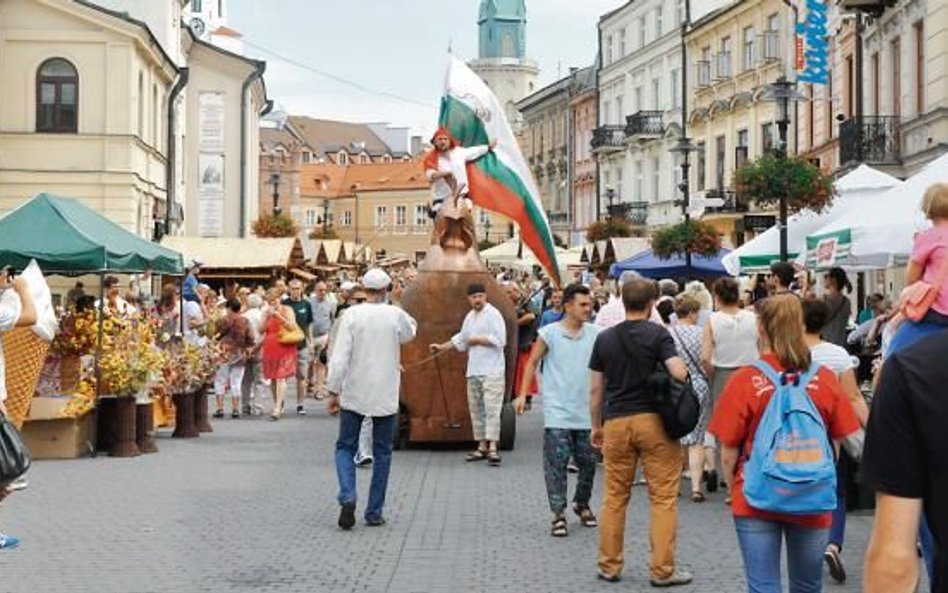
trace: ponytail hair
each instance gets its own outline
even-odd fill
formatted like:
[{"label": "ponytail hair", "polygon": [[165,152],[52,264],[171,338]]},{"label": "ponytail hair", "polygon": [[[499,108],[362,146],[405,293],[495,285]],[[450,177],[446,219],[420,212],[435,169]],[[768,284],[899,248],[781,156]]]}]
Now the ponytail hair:
[{"label": "ponytail hair", "polygon": [[826,276],[832,279],[837,289],[841,292],[851,293],[853,288],[846,272],[841,267],[833,267],[826,272]]},{"label": "ponytail hair", "polygon": [[780,294],[764,300],[758,311],[761,326],[770,346],[771,351],[776,355],[782,366],[789,371],[807,371],[811,364],[810,350],[804,339],[804,317],[802,304],[797,296],[790,294]]}]

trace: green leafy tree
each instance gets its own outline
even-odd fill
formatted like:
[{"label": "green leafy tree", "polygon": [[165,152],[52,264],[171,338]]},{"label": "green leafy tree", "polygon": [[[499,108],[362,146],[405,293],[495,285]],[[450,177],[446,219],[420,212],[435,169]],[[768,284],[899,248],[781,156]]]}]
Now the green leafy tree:
[{"label": "green leafy tree", "polygon": [[324,229],[321,227],[317,227],[310,232],[308,236],[310,239],[319,240],[321,239],[328,240],[338,239],[339,237],[335,230],[331,228]]},{"label": "green leafy tree", "polygon": [[297,236],[299,229],[291,217],[282,213],[276,214],[263,214],[253,223],[252,228],[253,233],[258,237],[265,238],[278,238],[293,237]]},{"label": "green leafy tree", "polygon": [[692,220],[659,230],[652,235],[651,247],[654,254],[661,259],[669,259],[674,256],[690,253],[697,255],[710,257],[716,255],[721,247],[721,238],[716,229],[710,224],[694,220]]},{"label": "green leafy tree", "polygon": [[786,197],[789,211],[793,213],[806,209],[821,213],[830,207],[836,195],[832,177],[825,173],[816,165],[801,157],[782,158],[768,153],[738,168],[734,174],[734,183],[738,200],[748,204],[752,202],[762,207],[773,207],[779,204],[781,197]]},{"label": "green leafy tree", "polygon": [[633,236],[633,230],[630,224],[626,220],[616,217],[612,217],[605,220],[598,221],[591,224],[587,229],[586,239],[590,242],[594,242],[604,240],[611,238],[624,238]]}]

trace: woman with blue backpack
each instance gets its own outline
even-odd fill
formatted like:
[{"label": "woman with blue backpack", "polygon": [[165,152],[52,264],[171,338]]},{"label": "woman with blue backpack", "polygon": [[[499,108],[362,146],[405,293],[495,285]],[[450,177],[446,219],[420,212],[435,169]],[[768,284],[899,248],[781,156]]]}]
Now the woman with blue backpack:
[{"label": "woman with blue backpack", "polygon": [[840,440],[858,431],[860,425],[845,393],[833,372],[813,362],[804,335],[803,309],[799,298],[789,294],[770,297],[758,309],[758,325],[762,356],[756,363],[738,370],[728,381],[713,414],[709,429],[720,441],[725,478],[731,489],[732,507],[749,593],[781,593],[781,543],[786,538],[789,593],[818,593],[822,591],[822,564],[836,498],[835,452]]}]

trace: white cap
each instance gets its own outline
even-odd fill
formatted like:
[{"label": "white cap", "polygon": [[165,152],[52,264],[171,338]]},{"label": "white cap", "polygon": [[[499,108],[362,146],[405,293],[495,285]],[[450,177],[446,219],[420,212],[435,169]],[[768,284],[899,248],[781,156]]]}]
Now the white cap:
[{"label": "white cap", "polygon": [[204,262],[198,257],[196,257],[191,260],[191,264],[190,267],[200,267],[204,265]]},{"label": "white cap", "polygon": [[347,292],[353,291],[357,286],[357,284],[351,281],[345,281],[340,284],[340,290]]},{"label": "white cap", "polygon": [[385,290],[391,285],[391,279],[389,275],[379,268],[371,269],[364,275],[362,285],[368,290]]}]

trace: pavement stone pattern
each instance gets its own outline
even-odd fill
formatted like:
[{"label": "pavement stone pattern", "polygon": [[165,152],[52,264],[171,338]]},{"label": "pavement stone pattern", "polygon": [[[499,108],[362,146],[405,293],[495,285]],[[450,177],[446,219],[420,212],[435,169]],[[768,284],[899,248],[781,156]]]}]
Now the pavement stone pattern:
[{"label": "pavement stone pattern", "polygon": [[[170,431],[160,430],[158,454],[129,459],[98,458],[82,460],[36,462],[29,475],[30,488],[12,495],[0,509],[0,529],[24,539],[20,549],[0,552],[0,593],[185,593],[240,592],[267,593],[314,592],[463,593],[583,591],[652,591],[648,581],[648,506],[645,486],[635,487],[626,532],[626,568],[621,582],[613,585],[595,579],[598,531],[582,527],[571,514],[568,538],[552,538],[541,465],[542,411],[539,405],[518,420],[517,449],[505,454],[501,468],[463,462],[464,450],[434,450],[415,448],[395,453],[384,527],[366,527],[360,518],[372,470],[359,470],[359,521],[351,533],[338,530],[333,453],[338,420],[325,414],[323,403],[307,400],[308,416],[296,417],[291,396],[286,417],[274,423],[264,417],[213,420],[214,432],[191,440],[170,439]],[[679,505],[678,560],[696,575],[693,585],[672,589],[684,593],[742,593],[745,589],[740,556],[729,511],[720,492],[699,506],[683,495]],[[850,578],[843,587],[827,580],[827,593],[859,592],[863,558],[872,517],[850,514],[844,559]],[[601,475],[597,475],[593,506],[600,504]]]}]

